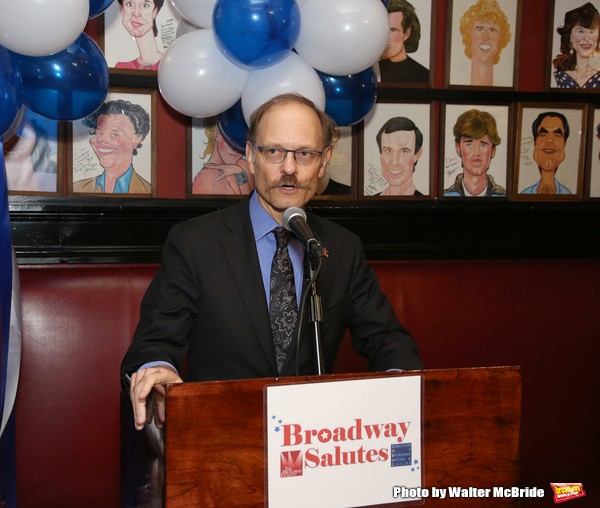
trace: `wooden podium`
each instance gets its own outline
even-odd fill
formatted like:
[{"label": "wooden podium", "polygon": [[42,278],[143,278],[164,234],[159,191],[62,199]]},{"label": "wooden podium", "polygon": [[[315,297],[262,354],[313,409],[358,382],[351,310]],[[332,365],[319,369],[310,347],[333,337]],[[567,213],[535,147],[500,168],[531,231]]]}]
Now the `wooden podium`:
[{"label": "wooden podium", "polygon": [[[121,492],[124,506],[171,507],[264,507],[266,491],[264,408],[264,387],[268,385],[410,375],[418,372],[423,374],[423,488],[470,487],[485,488],[518,486],[519,472],[519,442],[521,419],[521,376],[519,367],[489,367],[309,377],[189,383],[167,386],[167,423],[162,431],[149,424],[144,431],[135,431],[128,394],[122,392],[122,443]],[[476,498],[424,499],[424,505],[450,506],[516,506],[519,498],[491,497],[483,501]],[[405,503],[394,503],[380,506],[401,506]]]}]

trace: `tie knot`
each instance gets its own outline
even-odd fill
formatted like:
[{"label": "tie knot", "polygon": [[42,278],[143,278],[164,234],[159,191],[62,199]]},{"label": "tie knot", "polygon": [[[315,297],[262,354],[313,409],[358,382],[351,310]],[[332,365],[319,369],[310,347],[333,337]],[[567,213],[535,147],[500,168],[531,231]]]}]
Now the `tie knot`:
[{"label": "tie knot", "polygon": [[277,248],[279,248],[287,246],[287,244],[289,236],[289,231],[286,229],[282,227],[277,227],[272,231],[274,232],[277,244]]}]

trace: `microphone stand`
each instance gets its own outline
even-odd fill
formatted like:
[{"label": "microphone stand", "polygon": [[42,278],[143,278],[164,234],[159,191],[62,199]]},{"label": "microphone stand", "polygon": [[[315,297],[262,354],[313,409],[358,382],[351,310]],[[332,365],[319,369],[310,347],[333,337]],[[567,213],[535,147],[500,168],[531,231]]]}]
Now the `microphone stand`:
[{"label": "microphone stand", "polygon": [[312,324],[311,331],[315,349],[317,374],[322,376],[325,372],[320,325],[323,320],[323,312],[321,298],[317,293],[316,286],[316,277],[320,269],[321,260],[320,257],[317,262],[319,266],[315,267],[313,264],[315,261],[311,259],[308,264],[309,268],[309,280],[311,280],[311,290],[310,309],[309,320]]}]

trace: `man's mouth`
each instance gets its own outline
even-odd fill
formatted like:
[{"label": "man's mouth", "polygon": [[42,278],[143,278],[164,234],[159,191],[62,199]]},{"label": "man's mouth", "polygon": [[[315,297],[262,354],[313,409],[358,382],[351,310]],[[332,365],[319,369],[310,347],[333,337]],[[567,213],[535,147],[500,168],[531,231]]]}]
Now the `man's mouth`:
[{"label": "man's mouth", "polygon": [[550,155],[554,154],[556,151],[555,149],[547,148],[548,149],[543,149],[542,151],[547,154]]},{"label": "man's mouth", "polygon": [[482,51],[486,52],[490,50],[492,46],[488,44],[483,44],[479,46]]},{"label": "man's mouth", "polygon": [[115,150],[111,148],[97,148],[97,152],[103,155],[107,155],[113,153]]}]

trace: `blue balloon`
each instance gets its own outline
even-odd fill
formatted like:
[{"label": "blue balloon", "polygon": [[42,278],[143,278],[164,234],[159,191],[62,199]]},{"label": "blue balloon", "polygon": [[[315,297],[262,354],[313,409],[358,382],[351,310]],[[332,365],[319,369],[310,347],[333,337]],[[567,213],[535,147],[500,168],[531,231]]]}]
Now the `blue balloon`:
[{"label": "blue balloon", "polygon": [[331,75],[317,71],[325,88],[326,104],[325,112],[340,126],[349,126],[359,122],[371,111],[375,104],[377,96],[377,80],[373,68],[369,68],[361,72],[345,76]]},{"label": "blue balloon", "polygon": [[109,85],[109,71],[104,55],[98,46],[86,33],[82,33],[78,39],[65,50],[49,56],[33,57],[12,53],[19,65],[23,81],[23,103],[34,112],[42,116],[59,121],[70,121],[84,118],[100,107],[107,97]]},{"label": "blue balloon", "polygon": [[89,19],[92,19],[98,16],[102,13],[112,4],[114,0],[90,0],[90,4]]},{"label": "blue balloon", "polygon": [[10,129],[22,108],[22,78],[15,59],[9,51],[0,45],[0,137]]},{"label": "blue balloon", "polygon": [[300,30],[300,12],[296,0],[217,0],[213,12],[213,20],[215,39],[220,50],[237,65],[244,68],[262,68],[274,65],[289,55],[298,38]]},{"label": "blue balloon", "polygon": [[217,122],[220,130],[228,143],[233,147],[243,152],[245,151],[248,126],[245,120],[240,99],[235,105],[217,116]]}]

